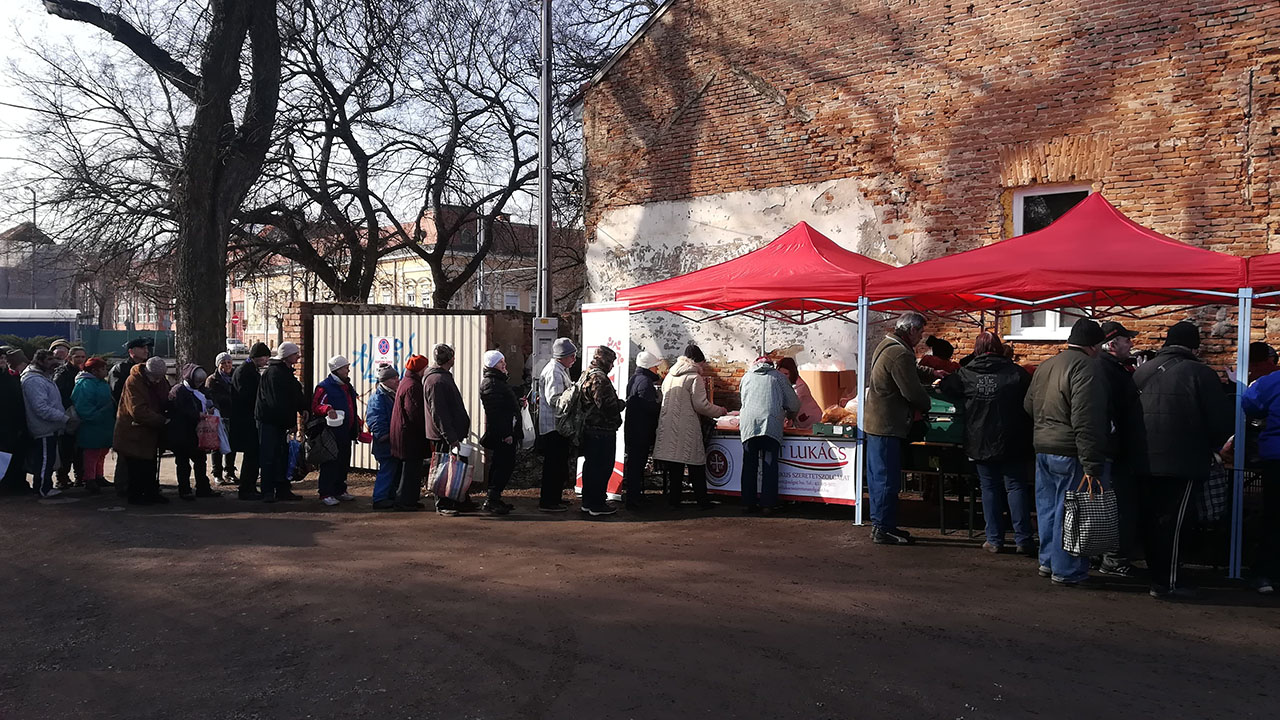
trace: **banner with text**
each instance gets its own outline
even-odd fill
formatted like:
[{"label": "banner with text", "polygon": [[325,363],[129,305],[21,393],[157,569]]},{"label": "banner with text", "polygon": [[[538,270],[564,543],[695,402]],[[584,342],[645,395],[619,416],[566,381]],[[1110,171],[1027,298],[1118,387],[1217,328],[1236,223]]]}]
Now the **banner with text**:
[{"label": "banner with text", "polygon": [[[607,346],[618,355],[609,377],[619,396],[625,400],[626,396],[630,358],[630,314],[627,303],[583,304],[582,311],[583,338],[580,356],[584,373],[589,367],[597,347]],[[607,493],[613,499],[620,499],[622,490],[624,451],[623,432],[621,428],[617,431],[614,470],[607,486]],[[582,461],[578,461],[577,490],[581,493],[581,475]]]},{"label": "banner with text", "polygon": [[[851,505],[858,505],[856,474],[860,449],[857,441],[810,437],[786,437],[783,442],[779,459],[779,495],[785,499]],[[713,438],[707,447],[706,475],[709,488],[712,492],[739,494],[742,470],[743,446],[737,435]]]}]

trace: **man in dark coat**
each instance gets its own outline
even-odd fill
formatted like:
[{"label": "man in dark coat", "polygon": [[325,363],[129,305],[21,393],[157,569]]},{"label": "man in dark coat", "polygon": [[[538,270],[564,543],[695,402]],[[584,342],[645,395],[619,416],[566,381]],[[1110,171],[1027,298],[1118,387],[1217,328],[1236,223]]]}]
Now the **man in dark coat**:
[{"label": "man in dark coat", "polygon": [[[454,350],[450,345],[438,344],[432,349],[432,365],[423,380],[424,403],[426,412],[426,438],[433,443],[436,454],[448,452],[467,439],[470,428],[470,418],[465,408],[463,399],[451,371],[455,363]],[[469,500],[459,504],[448,498],[436,498],[436,508],[440,514],[448,516],[457,515],[459,510],[469,505]]]},{"label": "man in dark coat", "polygon": [[1090,564],[1089,558],[1076,557],[1063,550],[1062,543],[1066,492],[1077,488],[1086,479],[1103,483],[1106,470],[1106,443],[1108,428],[1105,385],[1095,359],[1105,338],[1100,326],[1092,319],[1082,318],[1072,326],[1066,349],[1039,366],[1033,376],[1023,407],[1033,419],[1033,442],[1036,452],[1036,504],[1040,543],[1038,574],[1063,587],[1088,587]]},{"label": "man in dark coat", "polygon": [[118,405],[126,381],[129,377],[134,366],[145,363],[150,356],[152,341],[140,337],[128,342],[126,348],[128,356],[122,361],[114,366],[108,376],[108,380],[113,398]]},{"label": "man in dark coat", "polygon": [[[208,376],[205,382],[205,394],[219,412],[224,433],[230,442],[231,423],[234,413],[235,396],[233,386],[234,361],[229,353],[223,352],[216,357],[215,368]],[[213,477],[218,484],[236,482],[235,463],[235,451],[224,454],[217,451],[211,452]]]},{"label": "man in dark coat", "polygon": [[390,438],[392,456],[402,462],[394,500],[376,509],[420,510],[426,507],[420,502],[422,481],[425,471],[425,465],[431,453],[431,447],[426,436],[425,401],[422,382],[423,375],[430,365],[428,359],[420,355],[412,355],[406,362],[406,372],[397,387],[392,412]]},{"label": "man in dark coat", "polygon": [[239,453],[241,457],[241,467],[238,479],[238,497],[242,500],[261,500],[263,495],[257,489],[259,470],[260,443],[255,411],[262,370],[268,365],[271,353],[266,344],[260,342],[253,345],[250,352],[250,360],[241,364],[232,374],[232,411],[229,438],[233,453]]},{"label": "man in dark coat", "polygon": [[307,411],[309,404],[303,389],[294,372],[294,367],[300,359],[301,351],[295,343],[285,342],[280,345],[260,381],[255,406],[255,416],[259,432],[259,460],[262,478],[263,501],[269,503],[280,501],[301,501],[302,497],[292,492],[287,475],[288,453],[287,432],[296,429],[300,414]]},{"label": "man in dark coat", "polygon": [[1139,480],[1140,518],[1153,598],[1174,599],[1192,594],[1178,583],[1179,558],[1186,539],[1185,524],[1193,490],[1208,479],[1213,455],[1233,432],[1234,414],[1230,396],[1222,393],[1218,374],[1195,356],[1200,346],[1199,330],[1193,323],[1183,321],[1169,328],[1164,348],[1136,371],[1134,380],[1140,393],[1145,437],[1140,461],[1144,474]]},{"label": "man in dark coat", "polygon": [[661,394],[658,387],[661,381],[658,370],[662,360],[645,350],[637,355],[635,372],[631,378],[628,388],[624,427],[624,446],[625,454],[624,471],[625,507],[629,510],[639,510],[643,496],[645,469],[655,440],[661,406]]},{"label": "man in dark coat", "polygon": [[486,426],[480,444],[488,451],[490,459],[487,496],[483,509],[492,515],[506,515],[514,508],[501,499],[502,493],[509,481],[515,467],[516,451],[523,437],[520,414],[521,404],[509,382],[505,358],[500,351],[493,350],[485,353],[480,395],[485,410]]},{"label": "man in dark coat", "polygon": [[1116,495],[1119,517],[1120,551],[1103,555],[1099,569],[1102,574],[1129,578],[1134,572],[1129,560],[1137,550],[1137,504],[1136,477],[1139,471],[1135,466],[1138,442],[1136,435],[1141,432],[1142,412],[1137,388],[1134,382],[1131,356],[1135,331],[1130,331],[1119,322],[1109,321],[1101,325],[1105,340],[1097,359],[1102,378],[1105,382],[1109,423],[1109,433],[1106,446],[1109,482]]},{"label": "man in dark coat", "polygon": [[26,495],[32,492],[27,480],[25,469],[26,449],[30,442],[27,430],[25,404],[19,377],[11,373],[8,358],[10,353],[21,354],[20,350],[5,348],[0,350],[0,451],[11,455],[10,464],[0,479],[0,494]]},{"label": "man in dark coat", "polygon": [[[76,444],[76,432],[66,432],[59,438],[59,455],[63,460],[56,474],[58,487],[84,486],[84,477],[81,452]],[[67,354],[64,362],[54,371],[53,380],[59,390],[64,408],[69,409],[72,405],[72,395],[76,378],[81,371],[88,354],[83,347],[68,347]],[[71,469],[74,469],[74,482],[71,477]],[[71,462],[71,468],[65,462],[68,458]]]}]

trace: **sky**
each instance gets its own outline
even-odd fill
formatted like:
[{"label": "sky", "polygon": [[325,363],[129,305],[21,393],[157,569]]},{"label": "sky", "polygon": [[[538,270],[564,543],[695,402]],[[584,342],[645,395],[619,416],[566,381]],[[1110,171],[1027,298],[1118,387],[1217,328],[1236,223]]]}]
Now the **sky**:
[{"label": "sky", "polygon": [[[71,22],[48,15],[40,0],[0,0],[0,104],[0,133],[0,184],[7,188],[14,183],[13,176],[21,171],[23,150],[21,142],[14,137],[14,130],[20,128],[29,120],[30,114],[8,105],[27,105],[24,95],[12,86],[9,70],[12,63],[22,67],[32,62],[23,49],[24,41],[38,39],[49,44],[72,42],[85,49],[112,42],[106,34],[82,23]],[[0,206],[0,225],[6,226],[11,223],[29,219],[29,209]]]}]

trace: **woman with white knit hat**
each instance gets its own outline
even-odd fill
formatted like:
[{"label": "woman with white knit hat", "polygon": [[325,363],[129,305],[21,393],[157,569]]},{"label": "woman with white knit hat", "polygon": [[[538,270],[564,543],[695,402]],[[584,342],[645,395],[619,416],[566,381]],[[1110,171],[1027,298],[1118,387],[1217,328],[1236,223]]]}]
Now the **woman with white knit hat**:
[{"label": "woman with white knit hat", "polygon": [[347,479],[350,469],[352,444],[357,440],[364,425],[357,412],[356,394],[349,380],[350,364],[345,357],[338,355],[328,359],[329,375],[317,385],[312,401],[311,413],[317,417],[324,416],[329,420],[327,430],[333,433],[338,449],[338,457],[320,464],[319,469],[318,489],[322,502],[327,506],[336,506],[342,501],[354,501],[356,497],[348,492]]},{"label": "woman with white knit hat", "polygon": [[487,451],[489,462],[487,498],[483,506],[484,511],[494,515],[506,515],[514,508],[500,498],[514,470],[517,450],[523,437],[520,415],[521,404],[510,384],[505,356],[499,350],[491,350],[483,356],[483,377],[480,388],[480,395],[486,415],[486,427],[480,443]]}]

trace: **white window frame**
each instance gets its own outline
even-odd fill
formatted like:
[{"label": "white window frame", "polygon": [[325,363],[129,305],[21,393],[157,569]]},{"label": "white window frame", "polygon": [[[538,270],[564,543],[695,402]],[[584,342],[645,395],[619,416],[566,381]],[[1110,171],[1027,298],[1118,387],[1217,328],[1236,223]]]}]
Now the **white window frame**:
[{"label": "white window frame", "polygon": [[[519,311],[522,309],[521,294],[518,290],[513,291],[507,290],[503,290],[503,310],[514,310]],[[515,303],[509,302],[513,296],[515,299]]]},{"label": "white window frame", "polygon": [[[1022,311],[1013,311],[1010,316],[1010,332],[1005,336],[1005,340],[1038,341],[1059,341],[1066,340],[1070,334],[1071,324],[1064,324],[1061,313],[1054,311],[1046,311],[1046,326],[1022,327]],[[1030,196],[1077,192],[1095,193],[1092,185],[1039,185],[1021,188],[1014,191],[1012,200],[1013,236],[1023,235],[1023,200]],[[1034,311],[1038,308],[1027,308],[1027,311]]]}]

